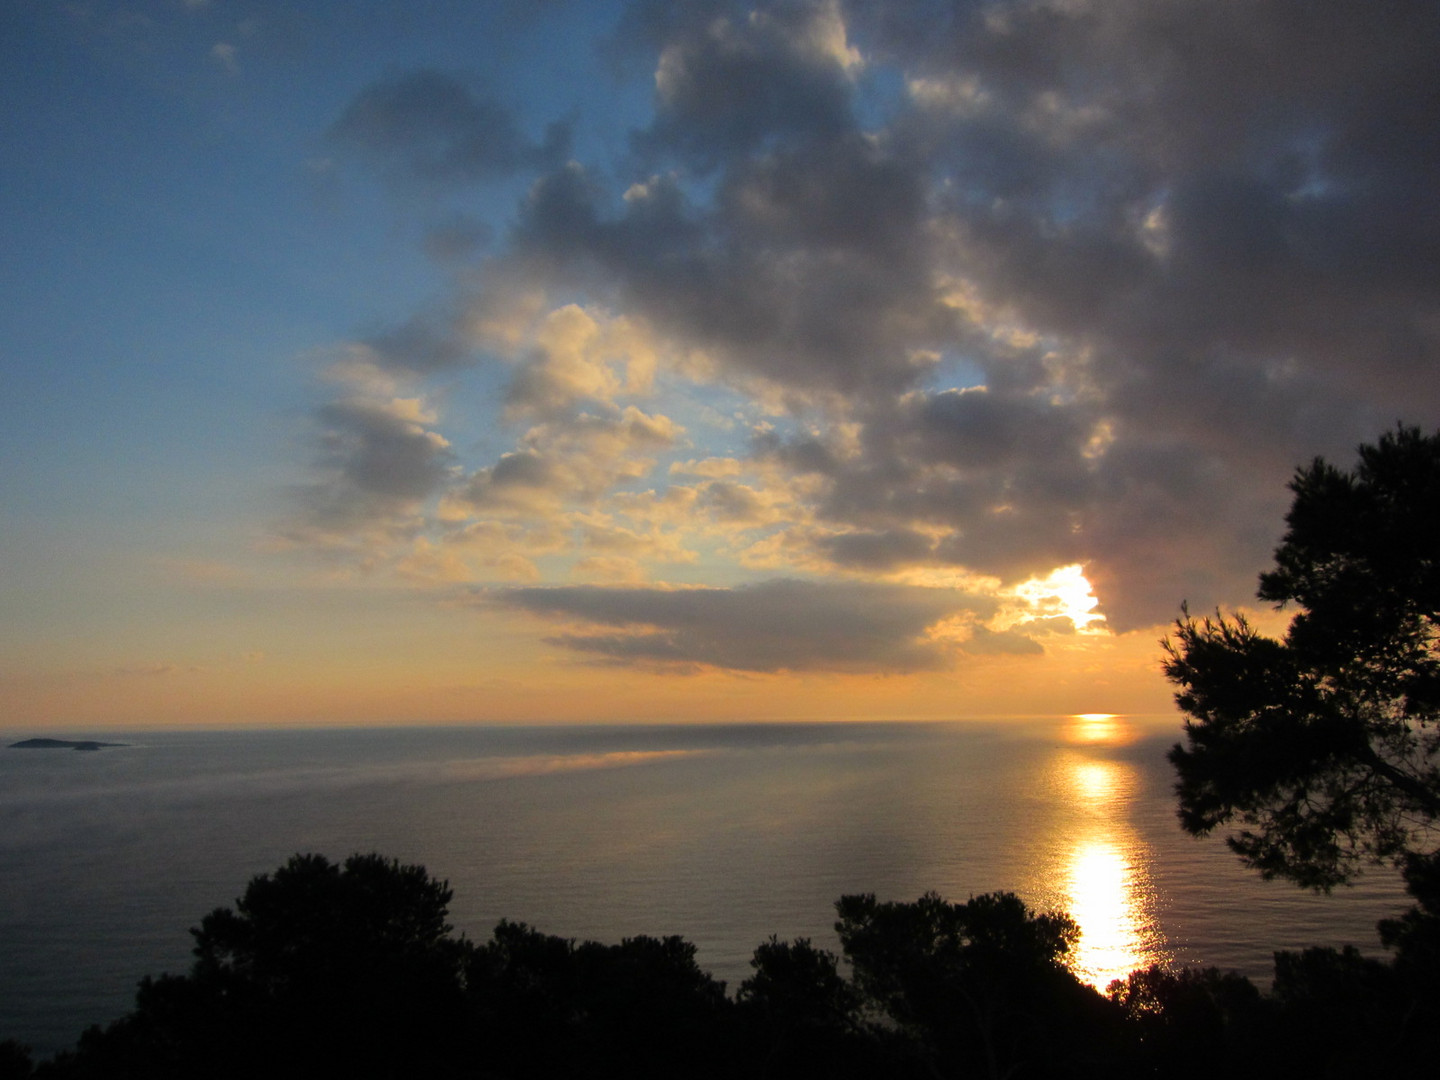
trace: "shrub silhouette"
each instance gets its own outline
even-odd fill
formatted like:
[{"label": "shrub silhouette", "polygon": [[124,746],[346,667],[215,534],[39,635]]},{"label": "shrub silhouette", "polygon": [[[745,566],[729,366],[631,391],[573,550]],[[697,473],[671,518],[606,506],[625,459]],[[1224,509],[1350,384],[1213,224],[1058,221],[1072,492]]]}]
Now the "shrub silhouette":
[{"label": "shrub silhouette", "polygon": [[1398,958],[1393,964],[1324,948],[1277,956],[1275,992],[1267,999],[1239,975],[1151,968],[1112,985],[1108,999],[1080,982],[1066,964],[1079,930],[1064,914],[1036,914],[1011,893],[992,893],[954,904],[931,892],[912,902],[881,902],[869,894],[845,896],[836,905],[843,959],[804,940],[762,942],[735,999],[696,963],[696,946],[679,937],[634,937],[613,945],[557,937],[505,920],[481,946],[455,936],[446,920],[450,889],[421,868],[371,854],[333,863],[319,855],[297,855],[273,873],[255,877],[233,907],[211,911],[194,931],[195,959],[188,974],[142,979],[130,1014],[83,1034],[75,1051],[34,1067],[22,1046],[0,1042],[0,1077],[64,1080],[345,1076],[349,1078],[454,1077],[839,1077],[1119,1078],[1128,1076],[1347,1077],[1361,1071],[1418,1076],[1437,1054],[1434,911],[1418,909],[1386,926]]},{"label": "shrub silhouette", "polygon": [[69,1067],[79,1076],[133,1077],[226,1077],[343,1075],[384,1077],[447,1072],[459,1056],[464,1011],[463,974],[469,944],[451,937],[445,918],[451,890],[419,868],[373,854],[352,856],[339,866],[318,855],[296,855],[277,871],[254,878],[234,908],[216,908],[193,931],[196,958],[188,975],[144,979],[133,1012],[107,1027],[87,1030]]},{"label": "shrub silhouette", "polygon": [[1093,1055],[1118,1018],[1112,1006],[1074,976],[1065,963],[1080,931],[1072,919],[1062,914],[1035,914],[1013,893],[986,894],[956,905],[931,892],[912,903],[880,903],[870,894],[843,897],[837,904],[837,934],[853,967],[855,984],[875,1018],[902,1031],[928,1070],[943,1075],[1015,1076],[1074,1075],[1079,1061]]}]

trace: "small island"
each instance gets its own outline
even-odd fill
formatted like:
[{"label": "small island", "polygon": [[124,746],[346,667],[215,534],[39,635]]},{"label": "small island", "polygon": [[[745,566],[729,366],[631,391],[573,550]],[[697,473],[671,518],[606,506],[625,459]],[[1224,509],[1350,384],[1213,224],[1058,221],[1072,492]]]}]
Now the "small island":
[{"label": "small island", "polygon": [[67,740],[48,738],[33,738],[10,744],[10,748],[25,749],[70,749],[86,751],[92,751],[107,747],[119,747],[127,744],[101,742],[92,740]]}]

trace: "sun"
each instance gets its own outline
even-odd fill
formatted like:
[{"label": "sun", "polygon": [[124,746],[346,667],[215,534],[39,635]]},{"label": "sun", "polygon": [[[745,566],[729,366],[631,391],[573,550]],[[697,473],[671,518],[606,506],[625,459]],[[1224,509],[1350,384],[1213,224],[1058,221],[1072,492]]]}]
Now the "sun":
[{"label": "sun", "polygon": [[1096,611],[1099,603],[1080,563],[1054,569],[1044,578],[1033,578],[1015,587],[1012,593],[1030,606],[1029,618],[1035,619],[1062,616],[1070,619],[1078,632],[1097,632],[1103,628],[1104,616]]}]

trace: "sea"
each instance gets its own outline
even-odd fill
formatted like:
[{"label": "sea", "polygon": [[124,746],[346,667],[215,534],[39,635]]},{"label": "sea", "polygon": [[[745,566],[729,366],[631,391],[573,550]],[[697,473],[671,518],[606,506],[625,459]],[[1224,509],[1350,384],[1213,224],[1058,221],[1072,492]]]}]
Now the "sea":
[{"label": "sea", "polygon": [[43,1057],[73,1044],[83,1028],[122,1016],[142,975],[188,970],[192,928],[215,907],[232,905],[249,879],[304,851],[342,858],[371,851],[423,866],[452,887],[451,921],[457,932],[482,942],[502,917],[578,941],[679,934],[696,945],[698,963],[734,991],[747,975],[754,948],[771,937],[808,939],[836,951],[833,904],[841,895],[872,892],[883,900],[912,900],[931,890],[958,902],[986,892],[1013,891],[1037,911],[1066,910],[1082,929],[1074,969],[1097,987],[1153,962],[1235,969],[1268,988],[1274,950],[1349,945],[1380,955],[1375,923],[1407,903],[1394,876],[1378,871],[1331,895],[1316,895],[1245,870],[1218,837],[1194,838],[1179,829],[1166,750],[1181,737],[1179,717],[1086,716],[933,722],[851,722],[65,733],[123,744],[94,751],[9,749],[32,732],[7,732],[0,750],[0,1039],[16,1038]]}]

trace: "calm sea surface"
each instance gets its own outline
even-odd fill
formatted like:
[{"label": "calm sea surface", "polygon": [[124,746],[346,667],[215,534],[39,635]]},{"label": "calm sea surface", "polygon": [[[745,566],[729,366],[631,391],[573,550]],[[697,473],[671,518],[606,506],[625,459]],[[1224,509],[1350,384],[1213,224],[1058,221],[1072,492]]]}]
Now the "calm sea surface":
[{"label": "calm sea surface", "polygon": [[1016,891],[1035,908],[1069,910],[1083,930],[1078,966],[1097,985],[1153,960],[1235,968],[1268,986],[1273,949],[1350,943],[1375,953],[1374,922],[1404,905],[1395,881],[1382,875],[1326,898],[1243,871],[1218,839],[1195,841],[1177,828],[1164,749],[1178,737],[1179,720],[1077,717],[1013,722],[409,729],[101,735],[130,745],[93,752],[0,749],[0,1038],[17,1037],[43,1054],[71,1044],[84,1026],[123,1014],[142,974],[186,970],[191,942],[187,930],[215,906],[231,904],[252,875],[273,869],[296,851],[343,856],[371,850],[423,865],[453,886],[452,923],[482,941],[501,917],[525,921],[547,933],[612,942],[636,934],[681,934],[698,946],[700,964],[734,988],[745,977],[753,948],[769,936],[806,936],[834,949],[832,903],[845,892],[905,901],[933,889],[953,900],[1000,889]]}]

